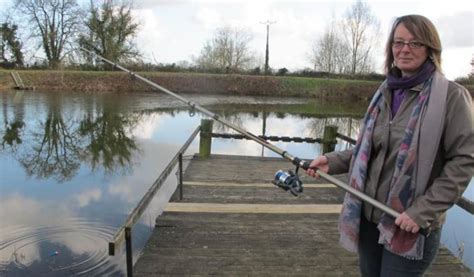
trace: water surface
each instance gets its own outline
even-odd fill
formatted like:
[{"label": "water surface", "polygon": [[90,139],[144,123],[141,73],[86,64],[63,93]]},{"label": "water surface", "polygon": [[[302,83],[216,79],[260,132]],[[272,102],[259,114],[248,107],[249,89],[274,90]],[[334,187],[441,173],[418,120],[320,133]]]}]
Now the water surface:
[{"label": "water surface", "polygon": [[[0,276],[15,276],[124,275],[125,267],[123,247],[115,257],[108,256],[107,244],[135,206],[177,151],[199,124],[202,117],[174,98],[157,93],[115,94],[96,94],[45,92],[11,92],[1,93],[0,135],[2,142],[0,149]],[[355,137],[366,103],[337,104],[299,98],[226,97],[211,95],[185,95],[194,101],[217,113],[226,119],[258,135],[263,134],[271,136],[321,137],[324,126],[330,124],[337,125],[340,133]],[[176,176],[172,173],[140,220],[133,228],[133,246],[136,259],[152,230],[156,216],[162,211],[176,186]],[[212,153],[263,156],[279,156],[252,141],[213,139]],[[445,231],[444,241],[456,252],[461,244],[464,260],[473,261],[472,241],[467,238],[474,227],[458,229],[459,222],[453,221]],[[320,154],[320,146],[316,144],[275,142],[277,146],[301,158],[311,159]],[[473,220],[460,211],[453,209],[452,220]],[[222,133],[236,133],[215,122],[214,131]],[[186,153],[188,157],[198,151],[197,139]],[[347,143],[338,142],[337,149],[348,148]]]}]

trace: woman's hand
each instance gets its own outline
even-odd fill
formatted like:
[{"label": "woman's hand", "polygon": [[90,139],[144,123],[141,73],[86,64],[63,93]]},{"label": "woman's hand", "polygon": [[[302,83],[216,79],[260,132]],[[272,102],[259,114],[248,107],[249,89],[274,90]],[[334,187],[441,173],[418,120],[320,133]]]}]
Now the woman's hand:
[{"label": "woman's hand", "polygon": [[416,223],[404,212],[401,215],[396,218],[395,223],[401,229],[407,232],[417,233],[420,229],[420,226]]},{"label": "woman's hand", "polygon": [[326,156],[322,155],[313,160],[310,164],[310,168],[306,170],[306,173],[310,176],[317,178],[321,177],[316,173],[316,169],[318,169],[326,173],[329,171],[328,160]]}]

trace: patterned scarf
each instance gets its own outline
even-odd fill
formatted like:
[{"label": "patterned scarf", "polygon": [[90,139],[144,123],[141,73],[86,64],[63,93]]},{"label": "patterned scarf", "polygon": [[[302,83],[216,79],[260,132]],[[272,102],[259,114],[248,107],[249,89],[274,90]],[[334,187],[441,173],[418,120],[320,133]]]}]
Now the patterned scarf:
[{"label": "patterned scarf", "polygon": [[[401,213],[408,208],[413,201],[416,183],[412,182],[412,177],[415,166],[421,119],[419,119],[427,105],[433,77],[424,80],[423,90],[419,92],[417,101],[411,113],[402,142],[399,147],[394,173],[390,185],[390,190],[386,204]],[[360,191],[364,191],[369,159],[371,155],[372,143],[372,137],[375,123],[383,101],[381,90],[387,84],[383,83],[373,98],[364,119],[357,143],[353,151],[352,164],[349,180],[350,185]],[[385,248],[391,252],[410,259],[422,259],[424,243],[424,236],[403,231],[396,226],[391,216],[384,214],[378,226],[380,232],[379,243],[384,244]],[[362,214],[362,202],[350,194],[346,192],[343,208],[340,215],[339,224],[341,245],[350,251],[357,252],[359,235],[360,218]]]}]

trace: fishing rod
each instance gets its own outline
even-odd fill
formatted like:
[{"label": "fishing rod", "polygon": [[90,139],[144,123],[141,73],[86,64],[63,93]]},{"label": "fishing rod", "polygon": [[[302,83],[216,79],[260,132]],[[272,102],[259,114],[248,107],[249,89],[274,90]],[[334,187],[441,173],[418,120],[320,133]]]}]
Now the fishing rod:
[{"label": "fishing rod", "polygon": [[[305,171],[310,168],[310,163],[295,156],[266,141],[262,138],[222,118],[218,115],[191,101],[143,77],[85,48],[81,47],[82,50],[96,57],[118,69],[128,73],[131,77],[136,78],[159,90],[176,98],[190,106],[193,110],[197,110],[201,112],[216,121],[227,126],[276,153],[280,155],[297,167],[295,172],[290,171],[286,172],[281,170],[276,173],[273,183],[277,186],[289,191],[295,196],[303,191],[303,185],[298,176],[298,169],[302,167]],[[322,178],[337,186],[361,200],[364,201],[381,210],[394,218],[400,216],[399,212],[384,204],[374,199],[362,192],[352,187],[330,175],[318,169],[315,169],[316,173]],[[427,230],[421,228],[419,233],[428,234]]]}]

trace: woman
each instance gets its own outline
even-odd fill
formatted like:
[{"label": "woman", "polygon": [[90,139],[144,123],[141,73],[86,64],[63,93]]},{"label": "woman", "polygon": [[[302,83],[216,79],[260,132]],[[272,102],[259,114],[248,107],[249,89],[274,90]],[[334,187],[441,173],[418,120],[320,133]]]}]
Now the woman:
[{"label": "woman", "polygon": [[[441,73],[441,43],[434,25],[425,17],[418,15],[406,15],[395,20],[387,42],[385,66],[387,77],[374,95],[364,119],[356,146],[353,150],[329,153],[312,161],[310,166],[332,174],[349,172],[349,184],[402,214],[395,219],[366,203],[362,203],[347,193],[339,220],[340,242],[345,248],[358,252],[360,269],[363,276],[422,276],[435,257],[439,246],[441,229],[445,219],[445,213],[460,197],[474,173],[474,137],[472,100],[467,90],[456,83],[447,81]],[[421,227],[430,230],[430,235],[426,237],[418,233]],[[318,177],[314,169],[308,169],[307,175]]]}]

